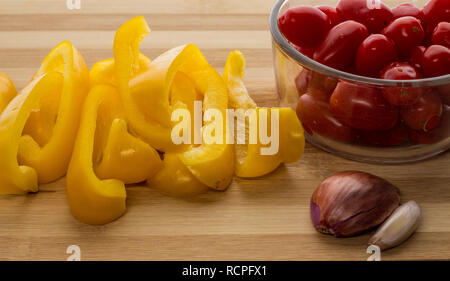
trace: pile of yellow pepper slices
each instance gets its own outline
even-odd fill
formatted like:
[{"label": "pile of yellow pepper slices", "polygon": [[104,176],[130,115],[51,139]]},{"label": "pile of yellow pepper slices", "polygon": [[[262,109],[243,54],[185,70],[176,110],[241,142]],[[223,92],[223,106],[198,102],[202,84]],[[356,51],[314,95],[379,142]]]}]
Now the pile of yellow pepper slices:
[{"label": "pile of yellow pepper slices", "polygon": [[[225,67],[223,77],[210,65],[197,47],[191,44],[171,49],[152,61],[139,52],[140,41],[151,32],[143,17],[136,17],[121,26],[115,36],[113,49],[115,57],[94,63],[90,73],[79,51],[68,41],[62,42],[52,50],[27,86],[18,93],[9,77],[0,73],[0,194],[22,194],[38,191],[38,185],[56,180],[66,174],[67,199],[72,213],[81,222],[92,224],[104,224],[119,218],[126,210],[126,184],[145,182],[150,186],[169,196],[191,196],[211,189],[223,190],[228,187],[234,174],[240,177],[258,177],[273,171],[282,163],[290,163],[298,161],[304,150],[303,130],[293,110],[279,107],[279,151],[272,155],[261,155],[260,151],[265,145],[258,142],[253,144],[230,144],[226,142],[227,135],[223,134],[224,141],[215,143],[203,142],[199,145],[187,144],[174,144],[171,133],[175,123],[171,116],[175,109],[187,109],[194,116],[194,102],[202,101],[204,111],[214,108],[225,116],[227,109],[254,109],[254,113],[261,110],[250,97],[242,81],[246,61],[239,51],[231,52]],[[212,121],[203,121],[201,125],[202,131],[213,130]],[[223,129],[228,127],[224,119]]]}]

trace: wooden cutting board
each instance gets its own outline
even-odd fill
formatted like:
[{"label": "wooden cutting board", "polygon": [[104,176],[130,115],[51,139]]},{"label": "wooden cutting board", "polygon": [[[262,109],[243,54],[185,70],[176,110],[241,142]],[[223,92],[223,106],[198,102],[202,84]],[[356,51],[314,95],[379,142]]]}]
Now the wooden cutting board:
[{"label": "wooden cutting board", "polygon": [[[340,170],[356,169],[382,176],[399,186],[403,201],[416,200],[422,208],[423,219],[417,233],[401,246],[382,253],[381,259],[450,259],[450,152],[445,153],[432,159],[414,164],[385,166],[364,164],[342,159],[307,145],[303,158],[296,164],[283,166],[268,176],[252,180],[235,179],[227,192],[211,192],[188,200],[166,197],[145,186],[135,186],[128,189],[127,212],[121,219],[104,226],[91,226],[80,223],[71,216],[65,197],[65,179],[42,186],[39,193],[25,196],[0,196],[0,260],[67,260],[66,248],[70,245],[80,246],[82,260],[333,260],[365,260],[370,256],[366,252],[369,234],[352,238],[338,239],[317,233],[312,227],[309,217],[309,201],[314,188],[327,176]],[[165,50],[181,44],[194,43],[200,47],[212,65],[221,71],[231,50],[240,49],[247,58],[246,84],[252,96],[261,105],[276,105],[277,97],[272,66],[271,39],[268,27],[268,15],[275,0],[214,0],[127,0],[81,0],[81,10],[67,10],[64,0],[2,0],[0,14],[0,71],[10,74],[19,89],[23,87],[37,69],[45,56],[59,41],[70,40],[81,52],[90,67],[97,60],[111,57],[114,32],[125,21],[139,14],[144,15],[153,31],[142,43],[142,51],[152,59]]]}]

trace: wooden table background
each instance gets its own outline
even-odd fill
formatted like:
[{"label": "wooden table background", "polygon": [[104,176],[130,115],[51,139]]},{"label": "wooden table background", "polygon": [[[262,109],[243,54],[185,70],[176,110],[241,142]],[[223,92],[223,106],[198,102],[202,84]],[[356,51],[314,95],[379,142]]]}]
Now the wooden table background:
[{"label": "wooden table background", "polygon": [[[133,187],[128,189],[127,212],[121,219],[104,226],[90,226],[79,223],[71,215],[65,199],[64,179],[41,187],[41,192],[24,196],[0,196],[0,260],[66,260],[66,247],[73,244],[81,246],[81,260],[311,260],[365,260],[369,256],[366,251],[369,234],[352,238],[338,239],[315,232],[309,220],[309,199],[314,189],[324,177],[341,170],[356,169],[382,176],[399,186],[403,201],[416,200],[422,208],[423,219],[417,233],[401,246],[382,253],[381,259],[450,259],[450,152],[445,153],[430,160],[414,164],[381,166],[358,163],[339,158],[307,145],[305,154],[298,164],[283,166],[268,176],[253,180],[236,179],[226,192],[211,192],[189,200],[166,197],[147,187]],[[162,0],[158,1],[132,0],[81,0],[81,10],[68,11],[64,0],[2,0],[0,4],[0,70],[10,75],[19,89],[25,85],[50,49],[62,40],[70,40],[82,53],[89,66],[98,60],[112,56],[112,43],[115,30],[127,20],[137,15],[144,15],[153,31],[143,42],[142,51],[151,58],[174,46],[193,42],[198,45],[212,65],[221,71],[230,50],[240,49],[247,58],[246,84],[252,96],[260,105],[275,105],[277,100],[273,70],[268,15],[275,0]]]}]

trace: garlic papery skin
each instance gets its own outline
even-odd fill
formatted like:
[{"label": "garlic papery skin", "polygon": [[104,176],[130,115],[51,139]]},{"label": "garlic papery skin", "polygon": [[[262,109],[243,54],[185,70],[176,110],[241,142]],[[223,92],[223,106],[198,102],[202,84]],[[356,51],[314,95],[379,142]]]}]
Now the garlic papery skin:
[{"label": "garlic papery skin", "polygon": [[408,201],[397,208],[392,214],[378,229],[374,235],[370,238],[369,243],[371,245],[377,245],[382,250],[388,249],[397,246],[409,238],[418,227],[421,215],[420,208],[415,201]]}]

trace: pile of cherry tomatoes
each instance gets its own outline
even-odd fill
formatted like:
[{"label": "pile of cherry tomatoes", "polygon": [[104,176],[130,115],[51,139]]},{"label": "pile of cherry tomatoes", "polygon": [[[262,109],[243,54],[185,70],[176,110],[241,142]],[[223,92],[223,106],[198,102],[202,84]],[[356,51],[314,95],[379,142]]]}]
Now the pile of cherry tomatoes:
[{"label": "pile of cherry tomatoes", "polygon": [[[329,6],[298,6],[289,9],[280,16],[278,22],[280,30],[288,40],[298,51],[316,61],[336,69],[362,76],[392,80],[409,80],[436,77],[450,74],[450,0],[430,0],[422,10],[411,4],[402,4],[392,9],[380,2],[367,0],[340,0],[336,8]],[[316,133],[335,140],[379,146],[392,146],[411,142],[428,144],[437,142],[450,136],[450,78],[439,86],[433,87],[412,87],[400,82],[398,87],[377,87],[366,84],[339,80],[304,68],[296,78],[296,84],[299,95],[297,113],[309,135]]]}]

